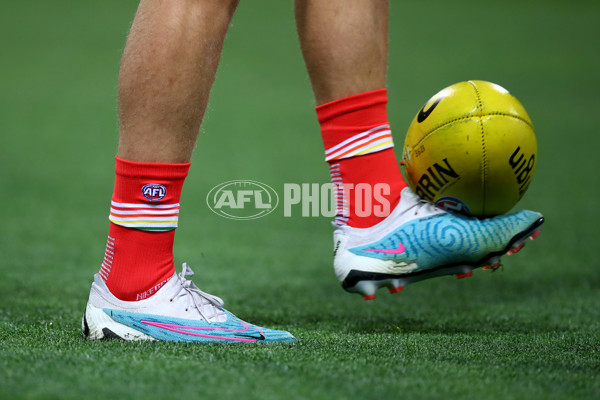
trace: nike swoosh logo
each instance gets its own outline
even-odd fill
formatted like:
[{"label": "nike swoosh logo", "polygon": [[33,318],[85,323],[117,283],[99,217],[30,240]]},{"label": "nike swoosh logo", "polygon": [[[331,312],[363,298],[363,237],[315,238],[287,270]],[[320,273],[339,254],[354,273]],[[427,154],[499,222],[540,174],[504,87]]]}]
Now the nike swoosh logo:
[{"label": "nike swoosh logo", "polygon": [[438,98],[427,110],[425,110],[425,106],[420,110],[417,117],[417,122],[421,123],[427,118],[440,102],[442,98]]},{"label": "nike swoosh logo", "polygon": [[256,336],[249,335],[235,334],[235,336],[239,337],[252,339],[259,340],[265,340],[266,338],[261,332],[258,337]]},{"label": "nike swoosh logo", "polygon": [[405,246],[401,243],[399,243],[397,248],[395,249],[365,249],[365,251],[376,252],[380,253],[399,254],[404,253],[406,250]]},{"label": "nike swoosh logo", "polygon": [[[254,328],[250,328],[247,324],[242,321],[236,321],[243,327],[238,329],[234,328],[228,328],[208,326],[185,326],[177,324],[145,320],[141,320],[140,322],[154,327],[190,336],[195,336],[207,338],[234,341],[254,342],[266,339],[263,333],[258,329],[254,329],[259,332],[259,337],[251,335],[244,335],[236,332],[243,332]],[[231,333],[234,337],[227,335]]]},{"label": "nike swoosh logo", "polygon": [[218,341],[250,342],[266,341],[266,336],[260,327],[249,325],[249,324],[230,315],[228,316],[228,320],[224,322],[210,322],[192,320],[179,322],[162,316],[141,314],[118,310],[106,309],[105,307],[104,312],[118,322],[154,337],[158,334],[163,335],[167,335],[170,339],[178,341],[186,337],[190,338],[195,337]]}]

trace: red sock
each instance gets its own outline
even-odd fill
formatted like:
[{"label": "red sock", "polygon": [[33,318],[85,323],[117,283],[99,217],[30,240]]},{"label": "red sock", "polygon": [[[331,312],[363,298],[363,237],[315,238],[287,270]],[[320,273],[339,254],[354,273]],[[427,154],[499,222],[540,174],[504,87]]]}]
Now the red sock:
[{"label": "red sock", "polygon": [[321,129],[325,149],[326,159],[330,166],[331,179],[336,186],[337,209],[336,224],[347,225],[358,228],[365,228],[375,225],[387,216],[399,202],[401,190],[407,186],[403,178],[393,150],[393,141],[387,115],[387,89],[381,89],[348,97],[318,106],[316,110]]},{"label": "red sock", "polygon": [[115,170],[116,174],[114,190],[111,205],[109,234],[105,256],[99,273],[113,295],[124,301],[136,301],[151,297],[175,272],[173,260],[173,245],[175,229],[178,223],[179,203],[182,187],[190,164],[143,163],[127,161],[117,157]]}]

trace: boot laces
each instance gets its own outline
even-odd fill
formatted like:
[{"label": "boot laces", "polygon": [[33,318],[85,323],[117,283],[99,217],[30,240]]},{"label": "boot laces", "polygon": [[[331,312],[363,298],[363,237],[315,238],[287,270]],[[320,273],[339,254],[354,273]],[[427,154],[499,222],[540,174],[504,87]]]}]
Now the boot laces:
[{"label": "boot laces", "polygon": [[185,278],[194,276],[194,273],[187,263],[183,263],[182,270],[178,275],[178,280],[180,285],[178,290],[170,300],[173,301],[176,297],[187,296],[187,302],[186,311],[191,308],[195,308],[203,319],[210,322],[220,316],[225,314],[223,310],[224,302],[221,298],[205,292],[199,289],[197,285],[191,280]]}]

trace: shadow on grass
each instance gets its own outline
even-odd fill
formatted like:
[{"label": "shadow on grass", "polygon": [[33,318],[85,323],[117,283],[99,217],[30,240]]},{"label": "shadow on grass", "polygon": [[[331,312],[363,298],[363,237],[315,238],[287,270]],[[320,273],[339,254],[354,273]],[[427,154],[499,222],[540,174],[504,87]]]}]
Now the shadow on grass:
[{"label": "shadow on grass", "polygon": [[258,324],[293,330],[293,328],[344,333],[367,334],[411,333],[450,334],[505,333],[522,334],[574,331],[578,329],[588,329],[590,319],[599,314],[594,305],[599,282],[595,279],[585,280],[580,277],[553,276],[533,281],[506,281],[498,282],[482,279],[467,285],[447,279],[435,280],[410,287],[410,293],[390,295],[383,290],[379,290],[377,301],[365,302],[356,295],[348,295],[330,282],[323,282],[312,287],[312,293],[307,294],[303,285],[286,288],[285,292],[279,293],[276,304],[269,304],[269,299],[252,298],[247,300],[240,312],[241,317]]}]

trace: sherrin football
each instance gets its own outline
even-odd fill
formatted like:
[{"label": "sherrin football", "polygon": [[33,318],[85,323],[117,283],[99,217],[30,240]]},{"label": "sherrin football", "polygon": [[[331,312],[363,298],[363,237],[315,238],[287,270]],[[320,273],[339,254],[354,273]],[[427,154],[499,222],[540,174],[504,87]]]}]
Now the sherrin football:
[{"label": "sherrin football", "polygon": [[408,183],[412,190],[421,197],[446,209],[482,218],[506,213],[520,200],[528,188],[534,175],[537,157],[537,143],[532,121],[522,104],[504,88],[494,83],[474,80],[457,83],[442,90],[433,96],[416,115],[407,132],[403,152],[403,162]]}]

